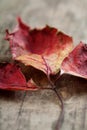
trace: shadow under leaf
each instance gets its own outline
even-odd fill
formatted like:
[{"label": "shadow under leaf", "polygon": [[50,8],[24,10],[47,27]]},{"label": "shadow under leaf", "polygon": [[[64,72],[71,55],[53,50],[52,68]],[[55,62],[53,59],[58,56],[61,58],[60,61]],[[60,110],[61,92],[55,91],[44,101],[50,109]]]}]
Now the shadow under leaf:
[{"label": "shadow under leaf", "polygon": [[57,80],[55,84],[58,90],[59,88],[61,91],[65,91],[67,95],[67,93],[68,93],[72,95],[77,94],[75,95],[85,94],[86,93],[87,95],[87,80],[82,78],[71,75],[65,74],[63,75]]}]

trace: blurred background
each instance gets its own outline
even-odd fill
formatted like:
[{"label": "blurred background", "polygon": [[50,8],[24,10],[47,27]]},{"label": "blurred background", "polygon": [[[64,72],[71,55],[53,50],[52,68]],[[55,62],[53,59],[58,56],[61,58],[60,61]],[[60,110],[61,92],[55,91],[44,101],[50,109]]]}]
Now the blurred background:
[{"label": "blurred background", "polygon": [[[9,28],[10,32],[17,23],[16,19],[19,15],[21,17],[23,21],[33,28],[34,27],[40,28],[45,26],[46,25],[52,26],[58,28],[58,30],[62,31],[69,35],[73,37],[75,45],[79,43],[80,41],[87,42],[87,0],[33,0],[0,0],[0,57],[10,56],[9,47],[9,46],[8,42],[4,40],[5,34],[5,29]],[[22,102],[24,96],[24,92],[4,92],[0,91],[0,130],[52,130],[56,130],[56,125],[58,117],[60,110],[58,103],[57,98],[54,92],[41,91],[37,92],[28,92],[25,99],[22,109],[22,112],[18,121],[18,122],[15,123],[17,116],[21,106],[21,102]],[[60,130],[87,130],[87,103],[86,105],[87,99],[87,93],[84,95],[73,95],[65,101],[65,112],[63,122],[63,124]],[[64,85],[71,87],[72,87],[73,83],[71,79],[69,81],[67,78],[67,83]],[[78,84],[76,80],[75,83],[75,87],[77,87],[79,82],[79,78],[78,80]],[[87,82],[83,80],[81,85],[85,82],[86,86],[87,86]]]}]

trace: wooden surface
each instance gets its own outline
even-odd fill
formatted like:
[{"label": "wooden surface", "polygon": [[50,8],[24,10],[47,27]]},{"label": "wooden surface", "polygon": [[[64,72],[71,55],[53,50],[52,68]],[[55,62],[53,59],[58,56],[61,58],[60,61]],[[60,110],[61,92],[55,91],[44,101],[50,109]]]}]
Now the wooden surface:
[{"label": "wooden surface", "polygon": [[[42,27],[46,25],[47,24],[55,27],[74,37],[74,43],[76,44],[81,40],[86,42],[87,40],[87,0],[80,1],[78,0],[72,0],[74,1],[66,0],[13,0],[0,0],[0,58],[5,56],[10,57],[9,47],[8,43],[4,40],[5,33],[5,29],[8,28],[11,30],[16,24],[16,18],[17,16],[21,16],[24,21],[28,24],[33,27]],[[23,91],[14,92],[2,91],[0,89],[0,130],[56,130],[56,125],[58,117],[60,110],[57,98],[54,92],[45,90],[41,91],[32,92],[30,91],[26,93],[25,99],[22,108],[21,113],[18,119],[18,116],[24,97],[25,92]],[[57,83],[57,87],[61,87],[61,92],[64,98],[64,118],[60,130],[87,130],[87,81],[79,78],[65,76],[61,78],[59,83]]]}]

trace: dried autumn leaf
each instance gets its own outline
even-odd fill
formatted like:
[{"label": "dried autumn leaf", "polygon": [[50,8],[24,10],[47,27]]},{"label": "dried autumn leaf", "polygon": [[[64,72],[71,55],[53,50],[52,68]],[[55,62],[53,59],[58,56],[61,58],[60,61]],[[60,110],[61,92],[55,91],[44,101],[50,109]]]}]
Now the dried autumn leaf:
[{"label": "dried autumn leaf", "polygon": [[[45,73],[44,72],[34,68],[35,67],[30,66],[26,66],[22,63],[18,62],[15,63],[19,66],[20,66],[22,72],[26,79],[26,81],[29,81],[29,79],[33,79],[31,80],[40,88],[38,89],[43,88],[47,88],[49,86],[49,82],[47,77]],[[56,79],[57,75],[52,75],[55,76],[51,78],[54,79],[52,78]]]},{"label": "dried autumn leaf", "polygon": [[67,73],[70,74],[84,78],[86,78],[87,80],[87,44],[85,44],[81,42],[80,43],[80,44],[76,46],[74,50],[68,55],[69,56],[65,58],[62,64],[62,68],[61,66],[63,73]]},{"label": "dried autumn leaf", "polygon": [[17,66],[15,64],[1,63],[0,64],[0,89],[13,90],[34,90],[38,88],[29,80],[27,83],[25,77],[21,71],[21,69]]},{"label": "dried autumn leaf", "polygon": [[13,59],[17,60],[23,63],[28,66],[32,66],[42,71],[46,74],[48,75],[50,74],[54,74],[58,72],[62,62],[65,57],[71,52],[73,45],[72,38],[65,34],[61,32],[58,32],[56,28],[52,28],[48,26],[42,29],[31,29],[20,20],[20,17],[18,20],[18,25],[15,30],[11,33],[10,34],[7,30],[6,39],[9,40]]}]

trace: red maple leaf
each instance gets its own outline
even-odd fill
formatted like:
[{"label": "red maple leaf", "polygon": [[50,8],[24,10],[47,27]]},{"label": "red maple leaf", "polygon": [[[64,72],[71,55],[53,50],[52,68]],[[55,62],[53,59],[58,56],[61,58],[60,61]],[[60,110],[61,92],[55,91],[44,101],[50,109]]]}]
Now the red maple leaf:
[{"label": "red maple leaf", "polygon": [[[54,28],[47,26],[45,28],[41,29],[32,29],[22,22],[20,18],[18,18],[18,25],[11,34],[7,31],[6,35],[6,39],[9,40],[11,50],[13,59],[18,61],[21,62],[27,66],[32,66],[39,70],[43,71],[47,76],[49,79],[49,75],[52,74],[56,74],[61,69],[62,72],[64,73],[68,73],[73,75],[82,77],[87,78],[87,48],[85,44],[81,43],[72,51],[73,44],[72,39],[72,38],[65,34],[59,31],[55,28]],[[32,84],[29,80],[29,83],[27,84]],[[61,77],[61,74],[60,75]]]},{"label": "red maple leaf", "polygon": [[25,77],[21,71],[21,69],[16,65],[12,63],[7,64],[9,63],[1,63],[0,66],[0,89],[13,90],[36,90],[37,88],[35,85],[30,82],[27,82],[25,78]]},{"label": "red maple leaf", "polygon": [[77,76],[84,78],[86,78],[87,80],[87,44],[85,44],[81,42],[80,41],[80,45],[79,43],[70,54],[63,60],[61,70],[62,68],[63,73],[66,73]]},{"label": "red maple leaf", "polygon": [[7,31],[6,39],[9,40],[13,59],[17,60],[23,63],[28,66],[32,66],[42,71],[48,75],[51,74],[55,74],[59,71],[61,64],[63,60],[69,53],[72,49],[73,45],[72,38],[65,34],[61,32],[60,32],[55,28],[54,28],[47,26],[45,28],[41,29],[32,29],[23,23],[19,17],[18,21],[18,25],[14,30],[12,33],[10,33]]}]

